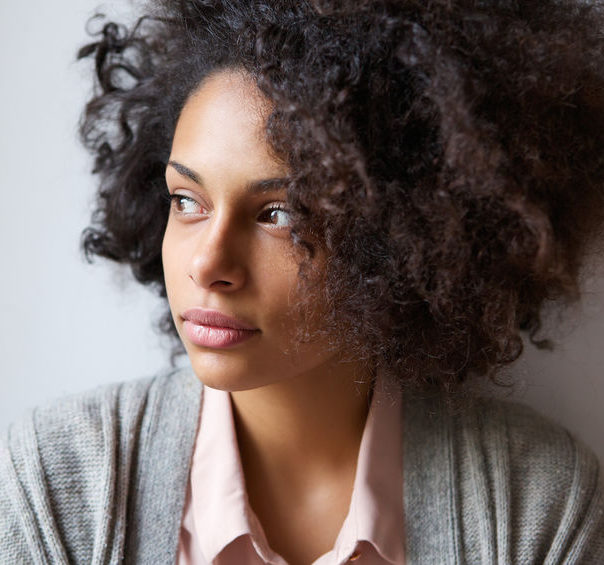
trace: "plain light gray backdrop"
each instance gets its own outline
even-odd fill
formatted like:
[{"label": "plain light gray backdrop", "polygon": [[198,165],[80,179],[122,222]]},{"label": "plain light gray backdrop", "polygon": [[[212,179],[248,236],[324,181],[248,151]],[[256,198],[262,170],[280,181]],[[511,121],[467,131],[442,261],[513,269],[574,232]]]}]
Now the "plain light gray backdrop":
[{"label": "plain light gray backdrop", "polygon": [[[162,308],[160,301],[133,281],[128,272],[102,261],[87,265],[79,250],[80,231],[87,225],[94,197],[95,180],[89,173],[92,161],[76,142],[77,119],[91,88],[91,65],[74,62],[77,48],[88,40],[83,27],[97,8],[113,16],[130,12],[130,1],[99,4],[96,0],[31,0],[25,3],[3,1],[0,7],[0,139],[2,203],[0,210],[2,273],[0,280],[0,430],[31,408],[59,396],[112,382],[148,376],[169,365],[165,342],[151,328]],[[582,285],[585,293],[582,303],[559,316],[553,309],[545,330],[559,342],[556,352],[541,352],[528,345],[521,359],[509,369],[517,384],[514,396],[565,426],[592,448],[604,463],[604,263],[601,250],[588,264]]]}]

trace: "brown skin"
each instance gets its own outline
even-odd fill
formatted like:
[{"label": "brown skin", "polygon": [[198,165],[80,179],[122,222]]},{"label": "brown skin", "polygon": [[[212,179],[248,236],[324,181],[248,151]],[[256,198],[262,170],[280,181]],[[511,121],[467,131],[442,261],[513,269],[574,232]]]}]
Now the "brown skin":
[{"label": "brown skin", "polygon": [[[285,206],[286,192],[280,187],[255,195],[246,190],[247,182],[285,176],[288,170],[270,155],[262,134],[269,106],[246,75],[225,70],[206,79],[184,106],[175,131],[170,159],[187,167],[204,180],[201,186],[169,165],[165,174],[170,193],[185,196],[187,200],[173,201],[162,247],[164,274],[172,316],[196,374],[205,385],[231,392],[240,453],[250,502],[265,530],[270,546],[292,564],[309,563],[333,547],[350,502],[360,442],[368,410],[370,385],[368,376],[360,365],[340,362],[342,357],[317,340],[297,345],[293,339],[299,321],[291,313],[296,302],[298,262],[290,237],[287,211],[275,212],[274,206]],[[183,331],[182,312],[196,306],[213,309],[245,321],[260,330],[254,338],[227,349],[212,349],[191,343]],[[312,323],[320,327],[325,306],[317,302]]]},{"label": "brown skin", "polygon": [[[292,565],[310,563],[332,548],[349,508],[362,432],[367,414],[367,404],[343,368],[340,374],[318,373],[247,391],[232,393],[242,460],[250,502],[264,527],[270,545]],[[364,384],[363,395],[368,398]]]}]

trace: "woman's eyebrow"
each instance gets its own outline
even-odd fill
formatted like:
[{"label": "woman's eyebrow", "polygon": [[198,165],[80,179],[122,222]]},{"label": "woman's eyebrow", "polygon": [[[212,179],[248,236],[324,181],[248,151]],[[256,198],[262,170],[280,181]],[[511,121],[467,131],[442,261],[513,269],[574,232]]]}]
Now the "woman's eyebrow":
[{"label": "woman's eyebrow", "polygon": [[[275,190],[285,189],[285,185],[289,181],[289,177],[275,177],[271,178],[250,181],[245,185],[246,191],[253,193],[260,193]],[[174,168],[177,172],[193,181],[200,186],[204,186],[202,178],[199,174],[183,164],[170,160],[167,164]]]},{"label": "woman's eyebrow", "polygon": [[197,184],[201,186],[203,185],[201,178],[197,173],[184,165],[172,160],[171,159],[168,163],[169,166],[173,167],[176,171],[182,175],[187,177]]}]

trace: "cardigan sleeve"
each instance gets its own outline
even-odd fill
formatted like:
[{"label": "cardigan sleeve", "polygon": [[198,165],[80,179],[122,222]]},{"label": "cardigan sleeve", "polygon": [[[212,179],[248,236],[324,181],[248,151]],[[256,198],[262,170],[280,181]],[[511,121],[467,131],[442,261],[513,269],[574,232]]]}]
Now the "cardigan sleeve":
[{"label": "cardigan sleeve", "polygon": [[517,485],[518,495],[524,498],[522,505],[515,496],[512,500],[518,510],[518,527],[523,526],[540,534],[531,537],[519,531],[515,537],[517,548],[534,550],[535,554],[542,552],[544,564],[550,565],[559,564],[604,565],[604,505],[600,464],[593,452],[569,431],[525,407],[515,406],[506,415],[512,485]]},{"label": "cardigan sleeve", "polygon": [[575,445],[576,454],[573,480],[567,493],[564,513],[555,538],[550,549],[550,562],[554,563],[596,565],[604,564],[604,488],[601,468],[594,454],[579,441],[570,439]]},{"label": "cardigan sleeve", "polygon": [[134,383],[106,386],[93,391],[64,398],[36,410],[10,427],[0,447],[0,563],[72,564],[113,562],[120,557],[123,547],[123,528],[132,445],[137,436],[136,429],[142,413],[147,380]]},{"label": "cardigan sleeve", "polygon": [[201,394],[201,384],[188,369],[168,369],[154,377],[99,387],[95,390],[63,398],[35,410],[27,417],[10,427],[5,438],[0,440],[0,564],[100,565],[107,563],[174,563],[191,453],[196,431]]},{"label": "cardigan sleeve", "polygon": [[44,475],[40,470],[40,461],[36,452],[32,458],[32,441],[33,418],[28,418],[11,426],[6,436],[0,445],[0,563],[22,564],[68,563],[64,548],[59,541],[44,483]]},{"label": "cardigan sleeve", "polygon": [[471,417],[466,417],[458,447],[465,463],[461,469],[462,526],[466,554],[477,557],[467,561],[479,563],[502,562],[555,565],[604,565],[604,503],[601,467],[594,453],[567,430],[528,407],[517,403],[490,400],[481,403]]},{"label": "cardigan sleeve", "polygon": [[35,546],[39,543],[37,532],[29,523],[28,508],[21,495],[11,456],[7,447],[6,438],[0,445],[0,562],[20,565],[33,562],[40,564],[42,555],[39,551],[37,558],[32,555],[36,550]]}]

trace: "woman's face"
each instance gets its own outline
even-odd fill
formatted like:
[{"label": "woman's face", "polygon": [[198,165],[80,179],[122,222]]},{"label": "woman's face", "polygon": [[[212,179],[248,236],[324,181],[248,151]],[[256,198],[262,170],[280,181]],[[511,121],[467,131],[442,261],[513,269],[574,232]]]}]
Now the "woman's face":
[{"label": "woman's face", "polygon": [[[206,79],[184,106],[175,130],[170,161],[166,171],[167,186],[172,200],[162,251],[165,282],[173,319],[197,376],[210,387],[232,391],[250,389],[323,370],[336,359],[319,342],[305,343],[296,348],[293,338],[297,322],[291,313],[297,300],[296,291],[299,260],[290,238],[283,177],[287,175],[287,169],[269,155],[263,132],[268,106],[249,78],[233,71],[223,71]],[[315,320],[320,324],[322,306],[317,304]],[[221,314],[235,320],[222,320]]]}]

